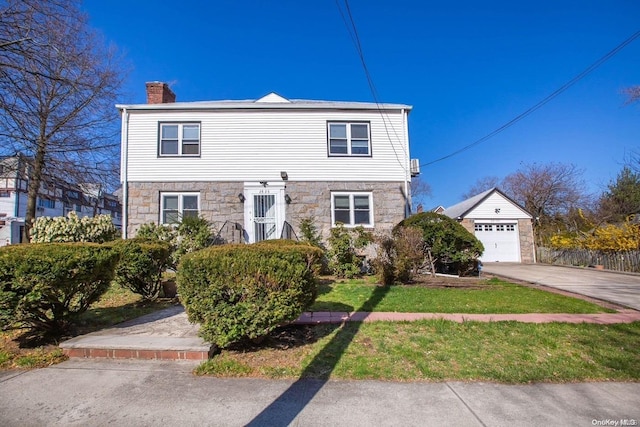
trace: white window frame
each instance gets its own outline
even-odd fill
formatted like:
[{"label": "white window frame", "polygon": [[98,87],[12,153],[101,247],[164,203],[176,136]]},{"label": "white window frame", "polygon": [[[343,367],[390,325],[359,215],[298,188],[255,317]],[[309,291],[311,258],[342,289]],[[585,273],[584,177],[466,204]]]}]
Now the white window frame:
[{"label": "white window frame", "polygon": [[[349,209],[350,219],[349,223],[343,223],[345,228],[353,228],[360,226],[367,228],[374,228],[373,192],[331,192],[331,219],[332,227],[337,227],[335,216],[335,196],[349,196]],[[369,224],[356,224],[355,221],[354,196],[367,196],[369,203]]]},{"label": "white window frame", "polygon": [[[200,157],[202,144],[201,143],[201,122],[160,122],[158,129],[158,157]],[[167,154],[163,153],[163,126],[178,126],[178,132],[177,141],[178,149],[178,153],[169,153]],[[196,154],[183,153],[183,150],[185,143],[183,131],[185,126],[198,126],[198,137],[197,141],[198,153]],[[189,143],[189,145],[195,145],[195,143]]]},{"label": "white window frame", "polygon": [[[327,151],[329,157],[372,157],[371,136],[371,126],[370,122],[348,121],[327,121]],[[353,139],[351,133],[351,125],[367,125],[367,154],[357,154],[352,153],[352,145]],[[347,153],[331,153],[331,125],[343,125],[346,127],[346,131]]]},{"label": "white window frame", "polygon": [[197,211],[199,216],[201,212],[200,197],[200,192],[160,192],[160,204],[159,223],[165,225],[172,225],[177,223],[164,221],[165,203],[165,197],[178,196],[178,214],[179,218],[183,218],[184,206],[184,202],[183,200],[185,196],[197,196]]}]

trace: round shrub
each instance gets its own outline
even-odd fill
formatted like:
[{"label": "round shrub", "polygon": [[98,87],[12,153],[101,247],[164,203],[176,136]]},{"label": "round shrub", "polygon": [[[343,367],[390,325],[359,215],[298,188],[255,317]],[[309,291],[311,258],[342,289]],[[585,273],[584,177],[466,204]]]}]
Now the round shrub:
[{"label": "round shrub", "polygon": [[106,291],[113,277],[118,254],[108,246],[89,243],[47,243],[10,246],[0,248],[0,326],[4,329],[12,327],[28,327],[40,335],[56,336],[64,333],[78,315],[82,313]]},{"label": "round shrub", "polygon": [[484,248],[481,242],[454,219],[432,212],[424,212],[412,216],[400,222],[397,227],[416,227],[422,230],[426,250],[430,251],[437,268],[441,269],[448,265],[454,265],[458,273],[463,275],[472,269],[478,258],[482,255]]},{"label": "round shrub", "polygon": [[131,239],[114,242],[110,245],[119,255],[119,261],[115,270],[114,282],[140,295],[146,300],[153,300],[157,299],[162,288],[162,273],[167,269],[171,262],[171,247],[169,243],[160,241],[149,241],[142,239]]},{"label": "round shrub", "polygon": [[319,249],[308,245],[281,241],[247,245],[228,245],[212,247],[188,254],[182,258],[177,273],[177,284],[180,297],[190,321],[201,324],[200,334],[206,340],[222,348],[246,338],[255,339],[260,338],[283,323],[294,320],[314,302],[316,295],[316,285],[313,274],[313,266],[323,256]]}]

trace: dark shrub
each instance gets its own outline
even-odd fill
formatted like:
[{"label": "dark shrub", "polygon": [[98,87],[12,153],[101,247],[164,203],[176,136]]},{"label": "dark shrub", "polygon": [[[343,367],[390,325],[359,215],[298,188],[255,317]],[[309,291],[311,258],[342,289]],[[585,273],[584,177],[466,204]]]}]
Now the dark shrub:
[{"label": "dark shrub", "polygon": [[456,273],[464,275],[469,273],[477,263],[477,259],[484,250],[482,243],[459,223],[453,219],[446,216],[431,212],[424,212],[412,216],[400,222],[398,226],[415,227],[422,229],[426,250],[431,252],[436,269],[443,270],[449,268],[451,273]]},{"label": "dark shrub", "polygon": [[425,244],[421,229],[414,227],[404,227],[400,226],[395,228],[392,235],[382,235],[376,236],[377,251],[377,255],[373,262],[373,266],[377,277],[380,282],[386,285],[394,284],[397,281],[404,283],[409,283],[413,281],[414,276],[419,270],[425,262]]},{"label": "dark shrub", "polygon": [[120,256],[115,272],[114,281],[119,285],[140,295],[146,300],[153,300],[157,299],[162,288],[162,273],[167,269],[171,262],[171,247],[168,242],[156,241],[149,241],[141,239],[122,240],[111,244]]},{"label": "dark shrub", "polygon": [[252,245],[228,245],[212,247],[185,255],[182,259],[177,272],[178,291],[190,321],[201,324],[200,334],[206,340],[222,348],[245,338],[256,339],[265,335],[282,323],[294,320],[313,303],[316,295],[316,286],[312,271],[313,266],[322,255],[320,250],[312,246],[285,241],[271,241]]},{"label": "dark shrub", "polygon": [[13,327],[26,327],[43,336],[57,336],[65,333],[75,318],[82,313],[106,291],[112,279],[118,256],[109,246],[89,243],[48,243],[11,246],[0,248],[0,325],[3,329]]}]

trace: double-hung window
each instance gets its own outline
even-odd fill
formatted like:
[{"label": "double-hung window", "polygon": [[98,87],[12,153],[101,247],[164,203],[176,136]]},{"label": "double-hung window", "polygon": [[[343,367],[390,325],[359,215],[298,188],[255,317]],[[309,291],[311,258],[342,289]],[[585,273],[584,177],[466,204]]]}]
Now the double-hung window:
[{"label": "double-hung window", "polygon": [[351,193],[341,192],[332,193],[332,225],[336,226],[339,222],[348,227],[360,226],[371,227],[374,225],[373,218],[373,206],[372,193],[364,192]]},{"label": "double-hung window", "polygon": [[161,220],[162,224],[176,224],[180,222],[183,217],[197,217],[199,214],[199,193],[161,193]]},{"label": "double-hung window", "polygon": [[370,126],[368,122],[328,122],[328,150],[329,156],[371,156],[370,130]]},{"label": "double-hung window", "polygon": [[159,134],[160,132],[159,151],[160,156],[200,156],[200,123],[160,123]]}]

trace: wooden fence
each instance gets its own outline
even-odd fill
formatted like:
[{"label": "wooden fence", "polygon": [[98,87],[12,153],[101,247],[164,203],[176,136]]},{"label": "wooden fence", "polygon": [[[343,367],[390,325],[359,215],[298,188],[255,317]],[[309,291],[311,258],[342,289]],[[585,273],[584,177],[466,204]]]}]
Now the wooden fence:
[{"label": "wooden fence", "polygon": [[640,251],[629,251],[611,252],[577,249],[567,249],[563,250],[537,247],[537,262],[544,263],[561,265],[586,266],[601,266],[605,269],[630,272],[640,272]]}]

